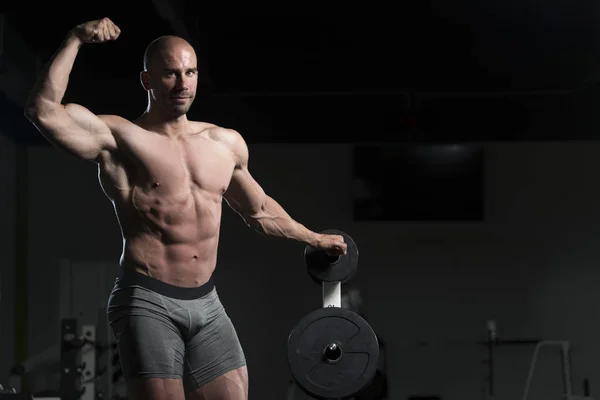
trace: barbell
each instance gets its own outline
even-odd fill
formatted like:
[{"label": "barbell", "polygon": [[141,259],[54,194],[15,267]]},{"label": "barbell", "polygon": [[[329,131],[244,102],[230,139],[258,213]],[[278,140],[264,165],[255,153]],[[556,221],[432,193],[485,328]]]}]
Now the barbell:
[{"label": "barbell", "polygon": [[357,313],[341,306],[341,286],[355,275],[358,262],[358,249],[352,238],[342,231],[330,229],[321,232],[325,234],[335,234],[343,236],[348,248],[346,254],[333,257],[321,250],[305,246],[304,257],[307,271],[313,281],[322,285],[323,306],[302,317],[292,330],[288,338],[287,347],[288,365],[296,384],[308,395],[318,399],[347,399],[357,395],[369,386],[376,373],[379,354],[379,345],[377,336],[371,326]]}]

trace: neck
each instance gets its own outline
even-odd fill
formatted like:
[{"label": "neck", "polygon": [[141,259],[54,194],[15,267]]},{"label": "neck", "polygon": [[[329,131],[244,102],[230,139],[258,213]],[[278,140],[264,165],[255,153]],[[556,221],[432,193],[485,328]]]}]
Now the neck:
[{"label": "neck", "polygon": [[181,136],[185,134],[189,131],[189,122],[186,114],[176,116],[163,112],[150,104],[149,104],[144,113],[139,117],[138,121],[141,122],[144,127],[155,132],[166,136],[173,137]]}]

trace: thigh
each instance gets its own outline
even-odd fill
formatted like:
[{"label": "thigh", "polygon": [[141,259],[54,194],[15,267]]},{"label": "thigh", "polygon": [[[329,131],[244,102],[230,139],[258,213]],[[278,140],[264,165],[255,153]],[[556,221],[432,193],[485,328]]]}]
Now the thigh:
[{"label": "thigh", "polygon": [[147,378],[138,378],[140,377],[131,379],[127,382],[127,400],[185,400],[185,395],[181,379]]},{"label": "thigh", "polygon": [[229,371],[215,379],[196,389],[187,393],[186,400],[248,400],[248,374],[247,367],[241,367],[236,369]]},{"label": "thigh", "polygon": [[186,344],[184,379],[185,388],[187,392],[192,392],[224,376],[228,377],[241,391],[247,391],[246,359],[235,328],[219,299],[217,294],[214,290],[208,297],[202,300],[202,307],[205,317],[205,321],[203,325],[193,337],[189,338]]},{"label": "thigh", "polygon": [[179,332],[162,303],[161,299],[151,292],[147,292],[141,289],[128,289],[111,296],[108,307],[108,319],[116,340],[122,371],[126,382],[143,378],[181,379],[183,375],[183,366],[185,351],[184,342]]}]

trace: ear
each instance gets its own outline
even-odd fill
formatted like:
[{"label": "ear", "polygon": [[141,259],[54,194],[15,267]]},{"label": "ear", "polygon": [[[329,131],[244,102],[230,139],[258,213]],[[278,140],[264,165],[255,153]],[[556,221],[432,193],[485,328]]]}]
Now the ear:
[{"label": "ear", "polygon": [[148,91],[151,89],[149,81],[149,75],[147,71],[142,71],[140,74],[140,81],[145,90]]}]

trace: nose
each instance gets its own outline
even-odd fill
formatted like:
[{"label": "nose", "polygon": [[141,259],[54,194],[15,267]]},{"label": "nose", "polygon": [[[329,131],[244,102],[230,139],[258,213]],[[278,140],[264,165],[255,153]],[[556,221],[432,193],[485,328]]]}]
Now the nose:
[{"label": "nose", "polygon": [[176,82],[176,89],[182,91],[184,91],[188,89],[189,87],[189,83],[186,79],[185,77],[180,77]]}]

